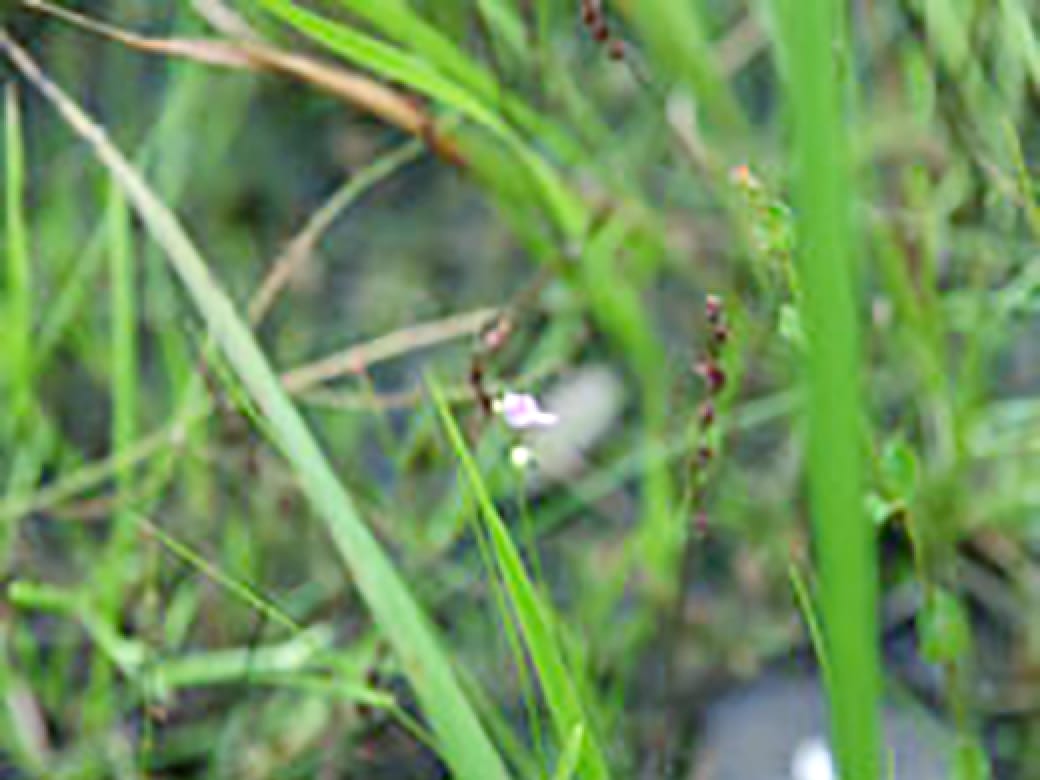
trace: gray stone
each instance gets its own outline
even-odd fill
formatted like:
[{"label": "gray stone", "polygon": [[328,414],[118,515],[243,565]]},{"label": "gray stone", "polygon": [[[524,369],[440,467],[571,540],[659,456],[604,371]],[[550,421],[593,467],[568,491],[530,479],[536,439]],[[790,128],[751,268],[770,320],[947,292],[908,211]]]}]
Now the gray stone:
[{"label": "gray stone", "polygon": [[[709,708],[690,780],[827,780],[826,743],[827,724],[824,695],[819,682],[812,678],[770,676],[744,686],[725,695]],[[894,764],[894,779],[899,780],[946,780],[952,736],[925,711],[913,711],[888,703],[883,710],[886,745]]]}]

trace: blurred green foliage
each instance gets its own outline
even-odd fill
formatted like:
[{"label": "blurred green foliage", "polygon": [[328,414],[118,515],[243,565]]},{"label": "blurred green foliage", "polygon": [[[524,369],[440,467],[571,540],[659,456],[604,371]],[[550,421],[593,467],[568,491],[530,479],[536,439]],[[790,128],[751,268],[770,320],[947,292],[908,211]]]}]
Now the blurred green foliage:
[{"label": "blurred green foliage", "polygon": [[[809,525],[808,475],[824,485],[846,461],[807,456],[807,427],[822,411],[802,390],[806,359],[836,332],[809,299],[833,304],[804,270],[815,212],[796,183],[797,99],[807,65],[835,76],[840,107],[802,154],[820,153],[825,136],[847,143],[851,195],[841,195],[861,261],[849,301],[836,307],[859,328],[860,352],[834,358],[861,375],[844,402],[856,425],[820,448],[862,457],[862,539],[879,543],[880,630],[887,692],[920,694],[952,729],[950,764],[961,778],[1024,771],[1040,747],[1033,668],[1040,661],[1037,294],[1038,10],[1022,0],[851,3],[830,57],[794,66],[784,21],[772,4],[740,2],[383,2],[155,3],[116,0],[63,6],[154,38],[233,38],[245,26],[264,44],[392,91],[394,114],[340,99],[288,68],[228,69],[135,49],[39,10],[4,5],[0,24],[104,130],[170,211],[234,306],[221,321],[181,286],[140,203],[124,204],[110,174],[5,58],[3,259],[0,280],[0,468],[4,607],[0,616],[0,766],[24,777],[436,777],[458,766],[407,645],[348,546],[328,544],[327,508],[308,485],[316,470],[336,476],[415,605],[413,636],[437,635],[463,701],[515,776],[681,777],[701,771],[697,724],[718,688],[833,641],[804,629],[833,622],[836,569],[815,566],[842,545]],[[614,407],[596,393],[558,413],[583,425],[560,473],[515,471],[509,452],[540,442],[508,430],[483,404],[507,387],[553,398],[588,366],[607,367],[622,389]],[[299,460],[240,349],[255,339],[261,364],[283,374],[282,413],[300,416],[320,445],[320,458]],[[726,390],[713,396],[702,363],[713,342],[704,295],[721,298],[730,327],[721,357]],[[874,616],[849,607],[847,626],[869,629]],[[442,386],[435,405],[424,380],[432,369]],[[253,330],[235,343],[217,322]],[[446,139],[464,164],[429,148]],[[887,651],[910,640],[915,663]]]}]

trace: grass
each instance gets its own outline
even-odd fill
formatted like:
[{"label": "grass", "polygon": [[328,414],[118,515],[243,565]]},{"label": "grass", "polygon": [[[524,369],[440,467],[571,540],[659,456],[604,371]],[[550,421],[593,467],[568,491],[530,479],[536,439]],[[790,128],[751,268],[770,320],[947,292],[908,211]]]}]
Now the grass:
[{"label": "grass", "polygon": [[4,44],[14,60],[54,104],[75,131],[93,145],[94,151],[114,176],[191,294],[214,338],[267,421],[276,444],[295,467],[303,490],[324,515],[331,535],[351,569],[355,582],[399,653],[420,699],[426,702],[447,761],[459,775],[494,778],[505,775],[505,769],[474,714],[411,595],[374,538],[360,520],[352,502],[246,326],[179,223],[117,149],[98,134],[96,125],[50,82],[42,76],[25,54],[8,39]]},{"label": "grass", "polygon": [[[0,12],[5,63],[0,382],[0,462],[4,608],[0,617],[0,769],[46,777],[701,777],[708,769],[719,692],[798,671],[827,689],[830,737],[842,778],[874,780],[909,760],[883,727],[894,706],[922,699],[912,710],[952,778],[980,778],[1025,770],[1040,741],[1030,669],[1038,660],[1035,352],[1037,201],[1035,125],[1040,56],[1030,4],[801,2],[436,3],[200,2],[162,14],[140,0],[109,0],[81,15],[37,1]],[[504,390],[530,392],[560,416],[547,431],[510,430],[491,403]],[[735,761],[750,768],[767,738],[775,738],[781,775],[801,738],[780,717]],[[1006,681],[994,694],[975,679]]]},{"label": "grass", "polygon": [[17,425],[30,411],[33,393],[31,364],[33,324],[32,315],[32,280],[24,197],[26,188],[23,133],[18,93],[11,84],[5,92],[5,178],[7,313],[6,321],[10,337],[7,353],[10,363],[10,376],[18,382],[10,391],[13,404],[10,424]]},{"label": "grass", "polygon": [[860,267],[852,213],[853,193],[840,68],[827,66],[836,51],[847,51],[842,30],[844,19],[835,4],[814,3],[802,8],[789,3],[783,10],[784,37],[794,129],[795,203],[801,214],[799,268],[804,295],[801,312],[808,335],[807,400],[809,406],[808,457],[815,540],[819,557],[821,604],[826,650],[833,737],[842,774],[850,778],[875,778],[881,775],[880,686],[877,614],[878,569],[874,533],[864,514],[860,443],[866,422],[860,402],[860,345],[856,295]]},{"label": "grass", "polygon": [[[577,728],[584,735],[575,768],[585,777],[607,778],[609,764],[592,732],[592,724],[583,710],[576,681],[582,677],[579,671],[568,667],[565,650],[559,638],[563,628],[526,570],[519,551],[505,523],[496,509],[487,486],[456,422],[452,417],[436,381],[431,384],[433,398],[454,450],[458,455],[484,519],[485,527],[476,529],[476,536],[482,537],[487,569],[494,571],[505,593],[508,606],[500,606],[503,621],[515,620],[517,631],[522,637],[561,745],[569,745]],[[515,662],[525,663],[522,654]]]}]

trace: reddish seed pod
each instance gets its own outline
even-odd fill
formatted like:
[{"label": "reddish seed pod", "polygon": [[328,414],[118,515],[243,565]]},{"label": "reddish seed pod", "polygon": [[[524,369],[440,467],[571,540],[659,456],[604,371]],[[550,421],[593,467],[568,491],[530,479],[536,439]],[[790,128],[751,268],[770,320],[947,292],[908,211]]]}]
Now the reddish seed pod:
[{"label": "reddish seed pod", "polygon": [[714,456],[714,451],[710,446],[702,445],[697,448],[697,462],[702,468],[710,463]]},{"label": "reddish seed pod", "polygon": [[721,297],[713,294],[708,294],[705,300],[705,311],[707,320],[713,324],[720,323],[723,315],[723,302]]},{"label": "reddish seed pod", "polygon": [[713,341],[719,346],[723,345],[728,341],[729,335],[729,331],[728,327],[720,323],[719,325],[715,326],[712,332]]},{"label": "reddish seed pod", "polygon": [[608,45],[608,56],[615,61],[620,61],[625,58],[626,50],[624,42],[618,39],[613,39]]},{"label": "reddish seed pod", "polygon": [[715,394],[722,390],[725,386],[726,382],[726,377],[725,373],[717,363],[710,359],[699,361],[695,368],[696,373],[704,380],[710,393]]},{"label": "reddish seed pod", "polygon": [[598,23],[602,23],[603,13],[600,0],[583,0],[581,4],[581,14],[583,24],[590,27]]},{"label": "reddish seed pod", "polygon": [[491,352],[497,351],[504,345],[511,335],[513,328],[512,323],[509,318],[503,317],[481,336],[484,348]]},{"label": "reddish seed pod", "polygon": [[699,406],[698,414],[698,418],[701,428],[706,429],[710,427],[714,422],[716,418],[716,409],[714,403],[710,401],[706,401]]},{"label": "reddish seed pod", "polygon": [[725,386],[727,382],[726,373],[716,366],[716,369],[712,376],[712,392],[717,393],[721,391]]}]

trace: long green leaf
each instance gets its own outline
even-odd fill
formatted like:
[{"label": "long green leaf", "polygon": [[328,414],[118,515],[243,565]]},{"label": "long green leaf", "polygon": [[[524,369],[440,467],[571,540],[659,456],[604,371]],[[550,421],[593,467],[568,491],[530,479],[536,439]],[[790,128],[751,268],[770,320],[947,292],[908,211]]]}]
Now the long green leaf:
[{"label": "long green leaf", "polygon": [[[367,0],[339,0],[342,4],[370,24],[383,35],[426,63],[434,64],[438,71],[463,88],[482,103],[514,121],[527,132],[538,137],[558,154],[572,160],[578,152],[576,145],[553,123],[545,120],[514,95],[509,93],[486,67],[466,54],[457,44],[415,12],[407,0],[383,0],[376,4]],[[510,39],[523,43],[522,28],[504,5],[484,3],[486,11],[489,6],[498,9],[494,15],[500,29],[509,30]]]},{"label": "long green leaf", "polygon": [[6,255],[6,315],[4,340],[7,361],[3,367],[9,372],[8,390],[11,394],[10,418],[16,421],[28,412],[32,395],[31,339],[32,335],[32,282],[24,199],[25,179],[24,147],[18,98],[14,86],[10,85],[6,91],[5,108],[5,129]]},{"label": "long green leaf", "polygon": [[860,355],[857,322],[856,277],[856,242],[853,229],[848,127],[842,112],[842,95],[833,61],[835,43],[842,41],[843,27],[839,4],[830,0],[787,0],[783,5],[782,39],[790,78],[788,87],[793,109],[796,195],[801,217],[799,259],[803,285],[803,314],[811,342],[807,369],[809,424],[809,483],[820,575],[821,608],[828,661],[832,727],[841,776],[847,780],[876,780],[880,774],[879,680],[880,674],[876,609],[878,587],[874,530],[864,514],[860,454],[862,428],[859,392]]},{"label": "long green leaf", "polygon": [[584,730],[579,723],[574,728],[559,758],[552,780],[571,780],[576,776],[579,766],[579,759],[584,741]]}]

